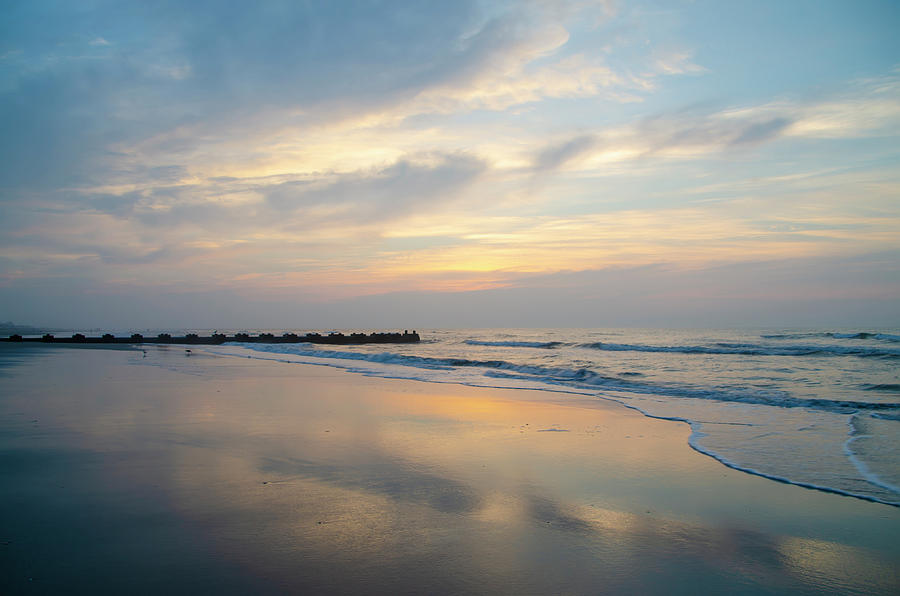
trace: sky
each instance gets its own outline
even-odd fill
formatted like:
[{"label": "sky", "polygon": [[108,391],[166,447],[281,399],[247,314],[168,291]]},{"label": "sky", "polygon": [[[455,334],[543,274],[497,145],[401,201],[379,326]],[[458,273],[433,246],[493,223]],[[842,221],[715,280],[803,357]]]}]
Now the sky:
[{"label": "sky", "polygon": [[900,327],[900,25],[900,4],[894,1],[468,1],[439,2],[343,1],[0,1],[0,320],[45,326],[213,328],[752,326]]}]

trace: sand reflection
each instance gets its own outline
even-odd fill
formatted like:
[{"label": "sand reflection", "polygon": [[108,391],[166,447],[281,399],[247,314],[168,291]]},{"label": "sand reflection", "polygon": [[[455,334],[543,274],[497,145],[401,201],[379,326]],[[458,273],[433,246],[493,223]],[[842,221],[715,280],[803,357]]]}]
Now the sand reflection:
[{"label": "sand reflection", "polygon": [[[16,403],[4,403],[45,421],[43,456],[35,452],[28,425],[5,427],[6,468],[19,478],[41,472],[57,483],[65,472],[68,512],[55,522],[73,525],[73,511],[105,501],[110,533],[141,537],[148,552],[166,548],[173,574],[209,573],[221,579],[218,591],[315,591],[417,593],[425,586],[437,593],[670,592],[673,584],[708,591],[851,589],[890,593],[898,582],[889,572],[898,552],[877,552],[824,536],[813,538],[781,532],[746,514],[750,507],[771,502],[771,512],[793,507],[794,489],[731,472],[686,448],[687,429],[582,398],[376,380],[325,369],[224,358],[184,357],[159,350],[139,359],[124,355],[75,350],[65,358],[45,358],[40,364],[46,380],[20,376]],[[842,499],[805,491],[798,506],[844,507]],[[30,462],[50,457],[69,463],[35,472]],[[86,561],[116,557],[96,543]],[[50,386],[78,387],[63,398]],[[853,512],[884,511],[853,502]],[[59,554],[79,562],[79,550]],[[36,498],[34,515],[45,515]],[[885,527],[900,527],[895,515]]]}]

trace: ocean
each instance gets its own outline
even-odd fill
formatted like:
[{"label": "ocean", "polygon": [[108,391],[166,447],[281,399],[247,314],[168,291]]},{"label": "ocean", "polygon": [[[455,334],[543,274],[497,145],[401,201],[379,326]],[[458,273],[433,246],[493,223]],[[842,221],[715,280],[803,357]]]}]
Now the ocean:
[{"label": "ocean", "polygon": [[[691,426],[690,446],[732,468],[787,483],[893,505],[900,506],[900,329],[861,330],[847,329],[681,330],[643,329],[419,329],[422,340],[419,344],[340,346],[301,344],[229,344],[202,348],[220,354],[331,366],[370,376],[487,387],[505,387],[570,393],[573,399],[612,400],[654,418],[682,421]],[[307,329],[265,330],[302,332]]]}]

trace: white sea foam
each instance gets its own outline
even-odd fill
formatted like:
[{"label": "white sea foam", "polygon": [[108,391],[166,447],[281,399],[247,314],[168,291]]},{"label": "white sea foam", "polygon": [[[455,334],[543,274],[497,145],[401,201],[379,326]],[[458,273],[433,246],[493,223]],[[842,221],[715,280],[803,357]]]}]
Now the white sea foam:
[{"label": "white sea foam", "polygon": [[862,460],[853,450],[853,443],[868,437],[868,435],[861,433],[857,427],[858,414],[851,415],[847,421],[849,428],[849,436],[844,445],[844,452],[862,476],[869,482],[900,495],[900,486],[889,483],[871,470],[867,463]]}]

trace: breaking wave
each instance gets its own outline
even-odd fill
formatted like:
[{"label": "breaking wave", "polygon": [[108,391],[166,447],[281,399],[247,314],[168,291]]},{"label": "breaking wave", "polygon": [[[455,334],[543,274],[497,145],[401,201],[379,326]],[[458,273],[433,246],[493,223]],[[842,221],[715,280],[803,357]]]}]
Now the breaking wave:
[{"label": "breaking wave", "polygon": [[900,342],[900,335],[877,332],[860,331],[862,332],[809,332],[764,334],[759,336],[764,339],[779,339],[777,340],[792,339],[825,338],[841,339],[874,340],[888,342]]},{"label": "breaking wave", "polygon": [[891,392],[900,393],[900,384],[888,383],[882,384],[876,384],[864,385],[862,388],[867,391],[884,391]]},{"label": "breaking wave", "polygon": [[710,345],[664,346],[594,342],[581,345],[585,348],[609,351],[626,351],[697,354],[769,356],[851,356],[865,358],[900,359],[900,349],[896,349],[860,346],[811,345],[789,345],[773,346],[745,343],[717,343]]},{"label": "breaking wave", "polygon": [[531,348],[552,349],[564,344],[557,341],[543,342],[521,341],[493,341],[471,340],[471,339],[464,342],[469,345],[478,346],[503,347],[522,347]]},{"label": "breaking wave", "polygon": [[518,364],[503,360],[483,360],[460,358],[441,358],[407,355],[388,352],[369,353],[306,348],[312,344],[225,344],[244,347],[259,352],[294,355],[308,357],[358,361],[405,366],[433,370],[452,370],[456,368],[483,368],[485,377],[511,379],[575,388],[719,401],[771,406],[785,408],[807,408],[842,413],[858,411],[869,411],[900,412],[900,404],[854,400],[832,400],[821,398],[798,398],[781,391],[758,391],[711,387],[695,387],[670,383],[652,383],[607,376],[585,368],[550,367],[528,364]]}]

